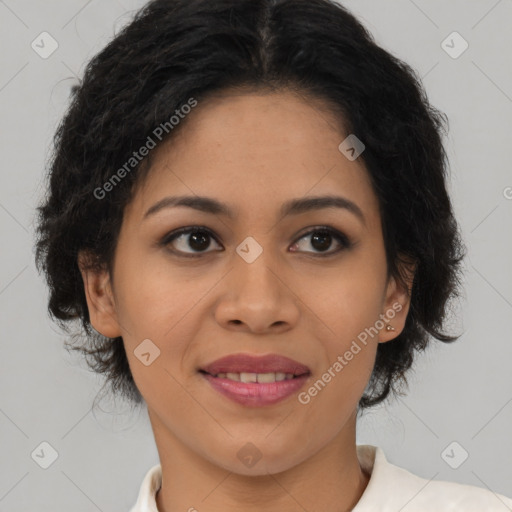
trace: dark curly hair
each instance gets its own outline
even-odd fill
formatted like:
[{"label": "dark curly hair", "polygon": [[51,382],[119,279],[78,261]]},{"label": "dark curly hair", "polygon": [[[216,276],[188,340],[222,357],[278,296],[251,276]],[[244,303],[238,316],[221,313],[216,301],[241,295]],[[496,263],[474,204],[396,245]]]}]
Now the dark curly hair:
[{"label": "dark curly hair", "polygon": [[[460,265],[465,252],[446,187],[447,156],[441,142],[449,124],[445,115],[430,105],[416,71],[377,45],[369,32],[345,8],[331,0],[153,0],[137,13],[131,23],[88,63],[82,82],[73,89],[70,106],[55,134],[47,197],[38,209],[36,264],[40,273],[43,268],[50,289],[48,311],[64,330],[71,320],[79,319],[86,333],[73,333],[83,344],[72,349],[82,351],[91,370],[104,375],[113,392],[137,404],[144,402],[131,374],[122,338],[107,339],[92,328],[77,256],[79,251],[88,251],[91,268],[112,270],[112,262],[125,207],[130,202],[137,187],[151,169],[151,153],[122,178],[105,200],[94,194],[144,143],[155,128],[165,122],[193,96],[199,103],[213,93],[229,89],[268,91],[289,90],[324,102],[340,120],[340,125],[363,141],[366,148],[362,156],[379,202],[389,275],[407,286],[401,263],[413,261],[417,264],[405,328],[392,342],[379,344],[372,376],[359,403],[360,410],[380,403],[392,392],[400,395],[399,384],[408,384],[404,373],[411,368],[415,352],[425,350],[430,336],[447,343],[459,338],[442,332],[442,324],[449,311],[449,300],[460,293]],[[164,141],[186,126],[186,120],[165,136]]]}]

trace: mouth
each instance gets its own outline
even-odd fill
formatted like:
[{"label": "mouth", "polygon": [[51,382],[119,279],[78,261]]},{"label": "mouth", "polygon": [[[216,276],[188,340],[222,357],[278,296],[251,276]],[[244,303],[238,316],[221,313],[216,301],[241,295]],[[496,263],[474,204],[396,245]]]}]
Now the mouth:
[{"label": "mouth", "polygon": [[276,354],[270,354],[262,356],[241,353],[226,356],[216,360],[200,368],[199,371],[210,375],[214,377],[224,378],[244,382],[271,382],[288,380],[311,373],[310,369],[305,365],[287,357]]},{"label": "mouth", "polygon": [[203,370],[199,370],[199,372],[216,378],[227,379],[233,381],[247,383],[270,383],[299,378],[303,375],[310,375],[307,373],[296,375],[290,373],[278,372],[259,373],[249,372],[220,372],[214,375]]},{"label": "mouth", "polygon": [[299,390],[310,377],[311,372],[308,367],[294,360],[275,354],[263,356],[255,356],[247,354],[235,354],[217,360],[198,370],[214,389],[228,398],[240,404],[248,406],[256,406],[271,405],[285,399]]}]

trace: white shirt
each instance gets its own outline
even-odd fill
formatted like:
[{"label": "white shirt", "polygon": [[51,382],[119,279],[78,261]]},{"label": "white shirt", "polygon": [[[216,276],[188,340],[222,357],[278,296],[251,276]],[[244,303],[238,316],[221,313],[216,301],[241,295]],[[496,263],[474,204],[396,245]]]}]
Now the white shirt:
[{"label": "white shirt", "polygon": [[[357,445],[357,455],[361,466],[365,472],[371,475],[366,489],[352,512],[512,512],[512,499],[480,487],[450,482],[424,479],[387,461],[381,448],[370,445]],[[159,512],[156,505],[155,496],[161,485],[161,464],[152,467],[145,476],[135,505],[131,508],[130,512]]]}]

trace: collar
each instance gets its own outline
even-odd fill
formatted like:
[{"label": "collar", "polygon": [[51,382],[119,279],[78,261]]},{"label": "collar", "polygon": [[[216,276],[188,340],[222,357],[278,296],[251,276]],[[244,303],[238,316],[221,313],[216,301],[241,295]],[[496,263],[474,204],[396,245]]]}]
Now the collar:
[{"label": "collar", "polygon": [[[512,512],[512,499],[483,488],[451,482],[423,478],[388,462],[382,449],[372,445],[356,445],[358,459],[361,467],[370,477],[366,488],[352,512],[414,512],[441,511],[480,512],[484,510],[491,512]],[[156,493],[160,489],[162,480],[161,465],[157,463],[146,474],[141,485],[137,500],[130,512],[159,512],[156,505]]]}]

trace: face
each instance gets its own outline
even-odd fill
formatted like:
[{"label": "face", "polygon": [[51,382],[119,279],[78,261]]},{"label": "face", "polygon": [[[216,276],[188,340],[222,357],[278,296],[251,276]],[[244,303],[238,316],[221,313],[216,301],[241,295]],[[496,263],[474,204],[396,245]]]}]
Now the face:
[{"label": "face", "polygon": [[[284,92],[264,94],[221,95],[196,107],[175,139],[155,149],[153,168],[126,209],[115,255],[113,274],[83,272],[92,326],[107,337],[122,336],[135,382],[145,400],[160,451],[163,444],[181,448],[220,467],[243,475],[283,471],[315,456],[354,430],[356,407],[370,377],[379,343],[389,342],[402,331],[409,306],[407,293],[388,275],[377,199],[361,158],[350,161],[337,148],[347,135],[322,104]],[[222,357],[240,353],[256,356],[279,354],[309,368],[300,388],[275,403],[241,403],[218,391],[199,369]],[[206,197],[223,204],[232,214],[209,212],[187,206],[162,206],[146,212],[169,196]],[[342,198],[349,207],[330,206],[296,209],[283,216],[280,208],[292,201],[325,196]],[[239,455],[245,450],[256,450],[266,462],[250,470]],[[182,227],[191,232],[171,236]],[[388,323],[396,330],[385,330]]]}]

